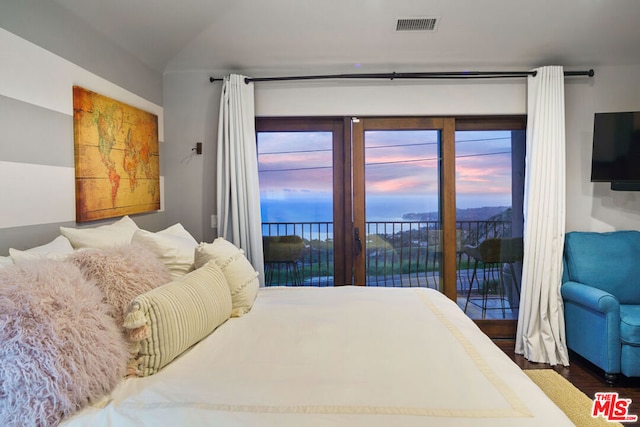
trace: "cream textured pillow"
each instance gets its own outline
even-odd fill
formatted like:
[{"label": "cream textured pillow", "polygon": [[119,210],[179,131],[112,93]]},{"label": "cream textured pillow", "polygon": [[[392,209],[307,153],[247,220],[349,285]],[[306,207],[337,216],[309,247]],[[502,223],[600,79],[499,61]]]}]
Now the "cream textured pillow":
[{"label": "cream textured pillow", "polygon": [[194,269],[194,249],[198,243],[184,227],[179,223],[155,233],[148,231],[139,229],[133,234],[132,242],[140,244],[151,250],[160,261],[169,268],[173,279],[180,277]]},{"label": "cream textured pillow", "polygon": [[82,228],[60,227],[60,231],[62,235],[68,238],[74,248],[104,248],[123,244],[130,243],[133,235],[138,228],[134,221],[126,215],[124,217],[112,224],[88,228]]},{"label": "cream textured pillow", "polygon": [[177,280],[152,290],[135,298],[131,303],[124,325],[128,332],[129,340],[134,343],[133,352],[127,372],[127,376],[148,376],[157,372],[186,350],[208,335],[229,318],[232,306],[230,292],[223,273],[215,263],[210,263],[188,274]]},{"label": "cream textured pillow", "polygon": [[12,258],[9,256],[0,256],[0,269],[10,266],[14,264]]},{"label": "cream textured pillow", "polygon": [[202,243],[195,249],[195,266],[197,268],[212,260],[221,268],[226,278],[230,288],[233,304],[232,317],[239,317],[246,313],[252,308],[259,286],[258,274],[245,256],[243,250],[239,249],[234,245],[223,238],[219,237],[212,243]]},{"label": "cream textured pillow", "polygon": [[144,247],[136,244],[127,244],[103,249],[89,249],[79,250],[67,259],[80,269],[87,280],[94,281],[96,285],[104,294],[105,300],[112,308],[111,313],[118,325],[122,326],[125,314],[132,299],[141,294],[172,281],[169,270],[157,259],[153,253]]},{"label": "cream textured pillow", "polygon": [[62,260],[69,254],[73,253],[74,249],[69,240],[62,235],[57,237],[52,241],[46,244],[25,250],[18,250],[10,247],[9,251],[10,255],[14,263],[15,263],[46,258],[47,259],[55,259]]}]

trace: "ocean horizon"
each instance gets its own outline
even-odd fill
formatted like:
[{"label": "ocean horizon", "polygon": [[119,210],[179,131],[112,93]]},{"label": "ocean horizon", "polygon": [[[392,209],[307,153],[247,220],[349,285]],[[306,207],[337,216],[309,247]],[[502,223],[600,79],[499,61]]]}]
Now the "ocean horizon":
[{"label": "ocean horizon", "polygon": [[[333,222],[333,202],[328,198],[313,198],[261,199],[261,219],[263,223],[305,222],[309,223],[326,222]],[[436,196],[410,197],[370,197],[367,201],[366,209],[367,215],[367,221],[377,221],[381,222],[402,221],[405,214],[428,213],[437,213],[439,208]],[[475,195],[471,196],[459,196],[456,202],[458,209],[465,209],[489,207],[511,206],[511,198],[503,195],[498,196]]]}]

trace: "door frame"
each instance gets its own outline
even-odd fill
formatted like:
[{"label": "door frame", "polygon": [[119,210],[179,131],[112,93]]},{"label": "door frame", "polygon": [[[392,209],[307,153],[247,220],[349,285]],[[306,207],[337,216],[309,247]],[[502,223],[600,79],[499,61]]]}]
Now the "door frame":
[{"label": "door frame", "polygon": [[[443,232],[442,245],[443,257],[440,274],[441,279],[440,290],[451,299],[455,301],[457,296],[456,257],[456,226],[455,185],[455,119],[439,117],[361,117],[352,119],[353,163],[353,194],[354,216],[353,230],[366,230],[364,158],[364,136],[366,131],[373,130],[436,130],[440,132],[440,148],[438,165],[439,173],[439,204],[440,220]],[[362,241],[362,251],[353,257],[354,285],[366,285],[366,242]]]},{"label": "door frame", "polygon": [[350,143],[351,137],[350,118],[342,117],[260,117],[255,120],[256,132],[331,132],[333,136],[332,150],[333,154],[333,223],[334,253],[334,286],[347,285],[352,283],[352,263],[351,256],[353,248],[351,239],[347,237],[351,229],[352,206],[351,197],[351,164]]},{"label": "door frame", "polygon": [[[450,248],[456,248],[455,157],[455,130],[499,130],[506,129],[521,130],[526,129],[526,115],[509,115],[507,116],[463,116],[433,117],[359,117],[360,123],[354,123],[351,117],[259,117],[256,121],[256,131],[333,131],[334,203],[334,242],[345,242],[334,246],[334,284],[365,284],[352,279],[366,277],[363,262],[357,269],[355,261],[364,256],[364,249],[359,256],[354,256],[353,229],[358,226],[365,231],[364,212],[354,211],[355,199],[360,198],[364,199],[364,179],[363,172],[352,172],[352,166],[356,160],[364,162],[364,143],[362,130],[365,124],[379,130],[393,129],[391,122],[401,119],[405,122],[405,129],[424,129],[423,125],[427,124],[441,130],[442,148],[442,157],[440,167],[440,181],[451,183],[441,190],[441,205],[443,233],[443,253],[451,252]],[[517,320],[487,320],[473,319],[483,332],[493,339],[512,339],[516,336]],[[443,293],[455,302],[456,298],[456,256],[446,256],[442,265]],[[358,138],[362,150],[356,150],[352,148]],[[355,136],[359,132],[361,136]]]}]

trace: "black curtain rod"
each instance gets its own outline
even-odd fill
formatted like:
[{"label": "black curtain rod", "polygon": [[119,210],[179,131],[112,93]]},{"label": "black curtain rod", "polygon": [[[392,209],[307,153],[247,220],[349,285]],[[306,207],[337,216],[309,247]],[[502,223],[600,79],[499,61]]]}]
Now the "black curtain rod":
[{"label": "black curtain rod", "polygon": [[[247,84],[253,82],[284,81],[311,80],[334,79],[386,79],[390,80],[399,79],[478,79],[501,78],[518,78],[530,76],[536,76],[537,71],[500,71],[486,72],[472,71],[466,72],[441,72],[393,73],[352,74],[318,75],[273,77],[251,78],[247,77],[244,79]],[[564,76],[584,76],[593,77],[595,74],[593,69],[585,71],[565,71]],[[210,82],[222,81],[224,78],[218,78],[210,77]]]}]

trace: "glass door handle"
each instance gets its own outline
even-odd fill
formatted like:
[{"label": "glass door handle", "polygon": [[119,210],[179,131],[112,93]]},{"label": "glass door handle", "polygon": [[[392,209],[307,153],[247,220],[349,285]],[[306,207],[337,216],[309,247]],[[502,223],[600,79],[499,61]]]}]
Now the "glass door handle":
[{"label": "glass door handle", "polygon": [[355,226],[354,233],[354,255],[357,256],[362,252],[362,241],[360,237],[359,228]]}]

